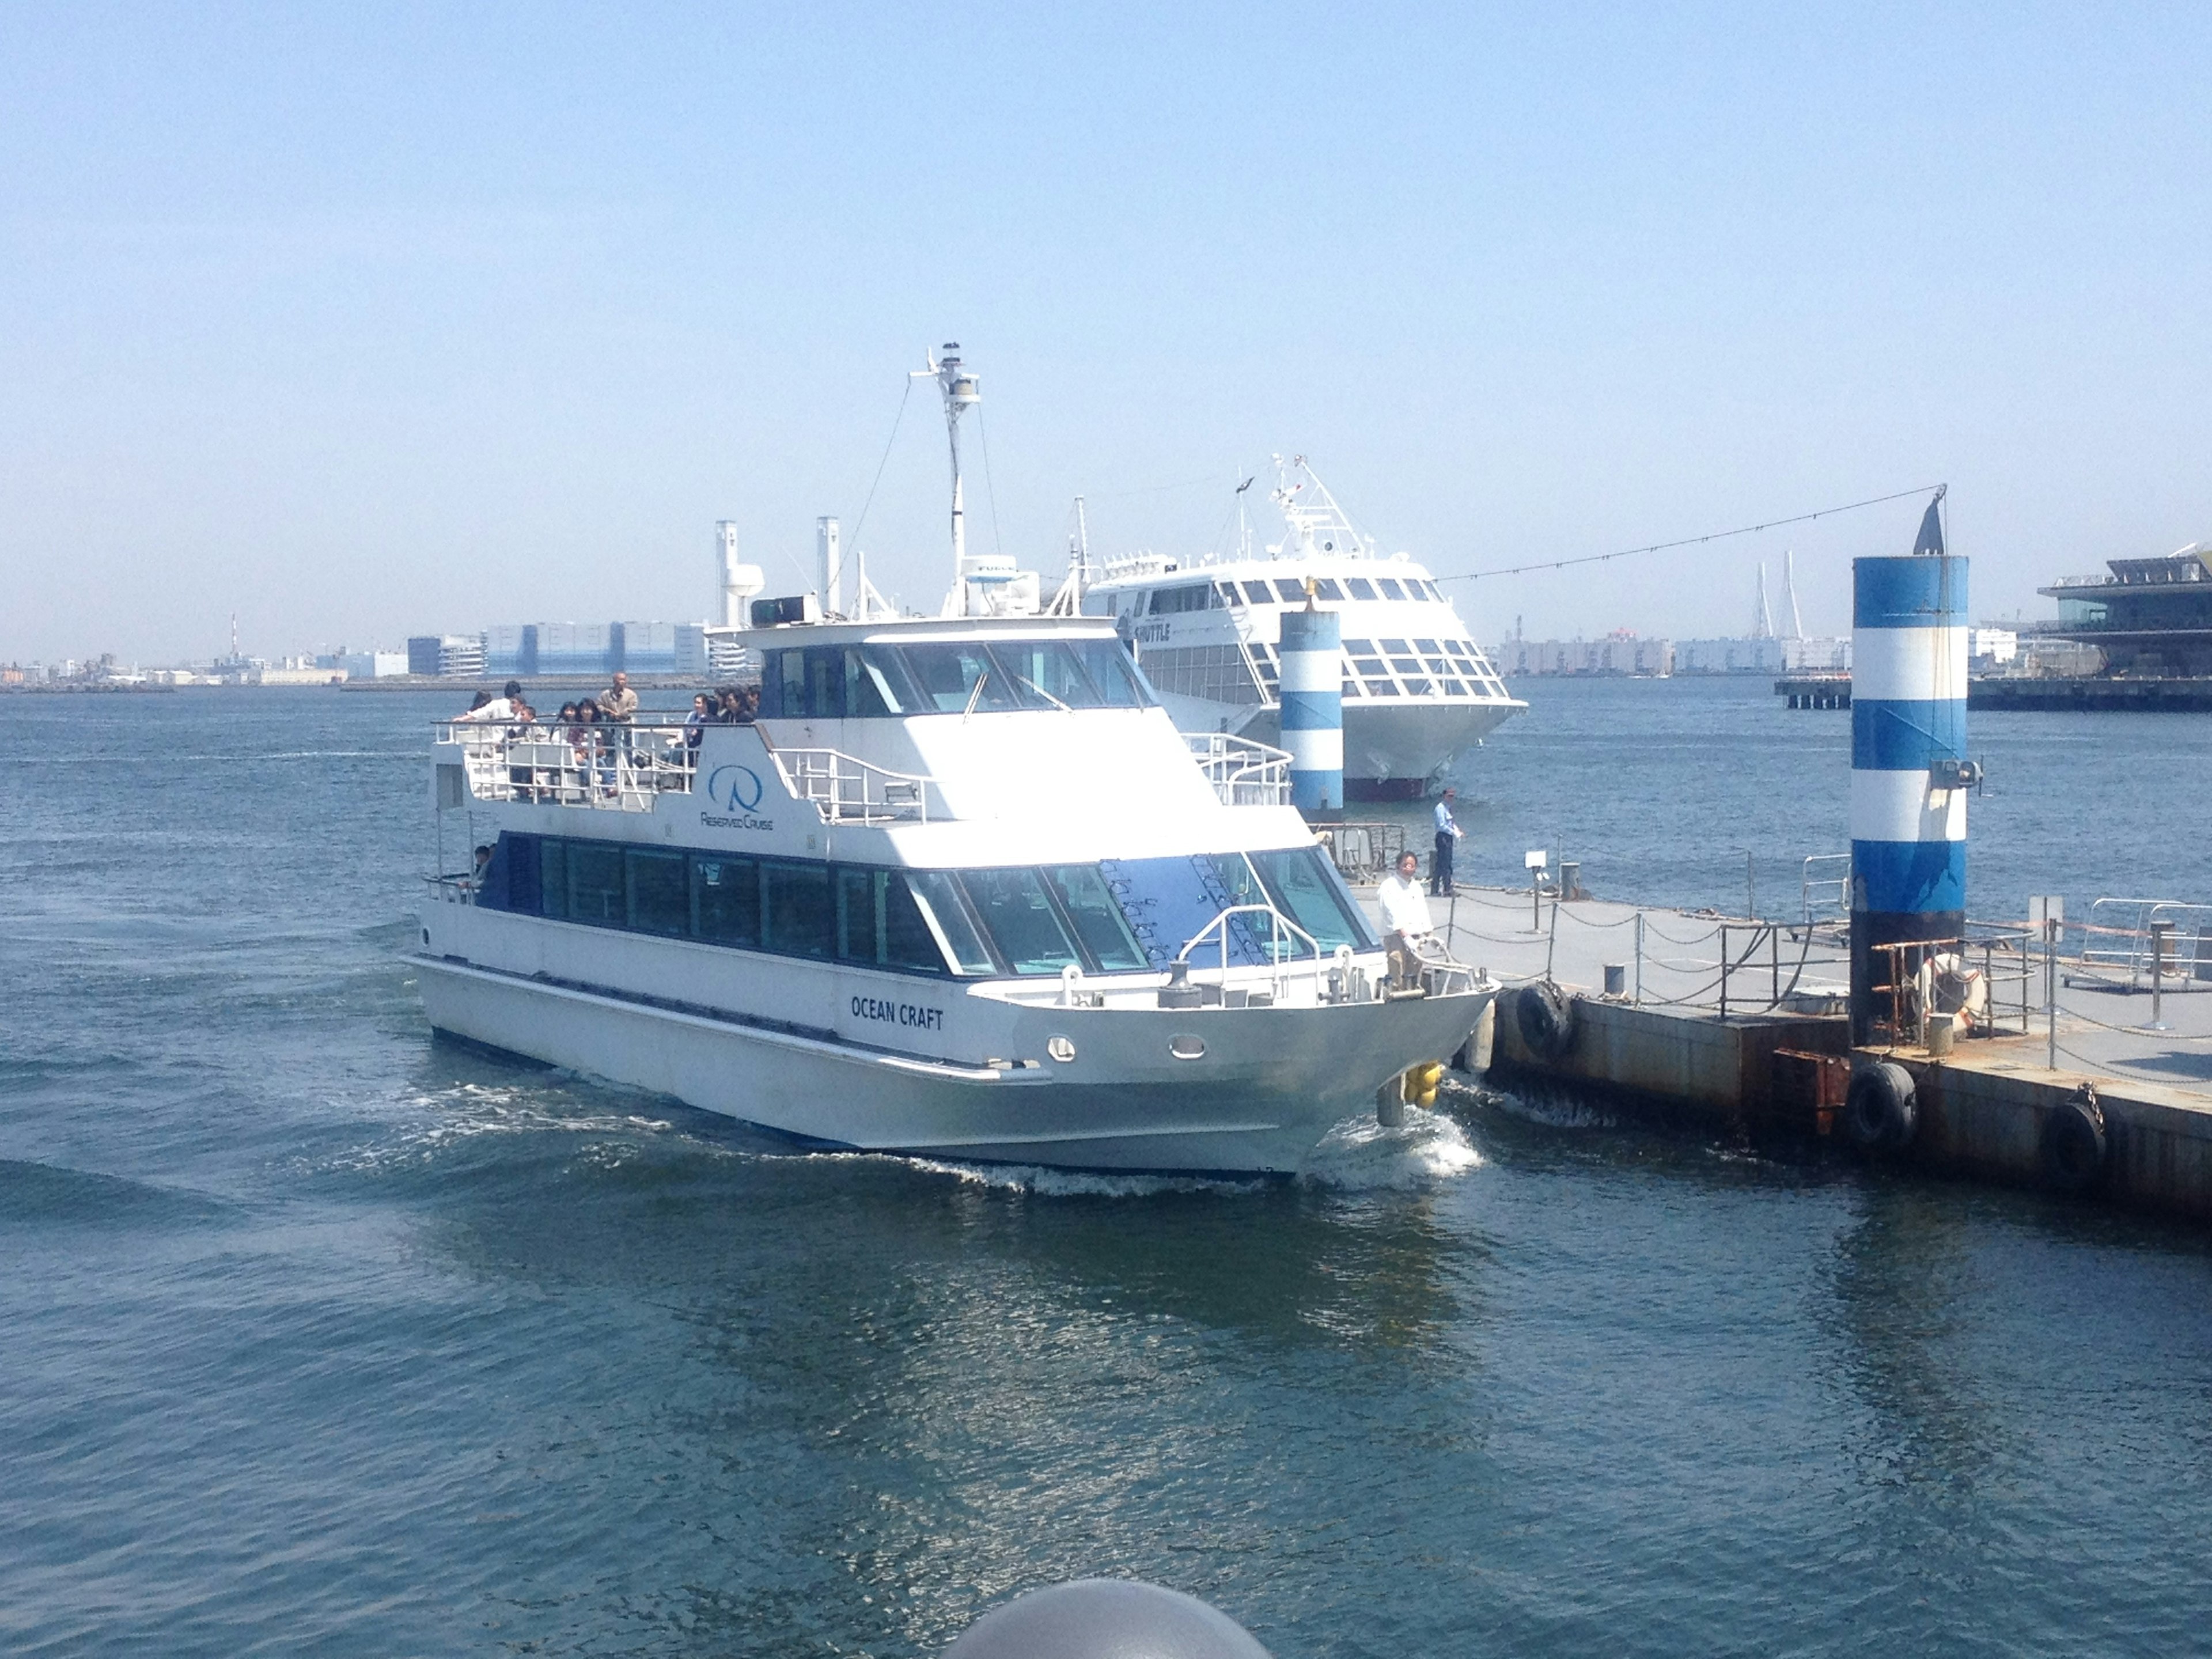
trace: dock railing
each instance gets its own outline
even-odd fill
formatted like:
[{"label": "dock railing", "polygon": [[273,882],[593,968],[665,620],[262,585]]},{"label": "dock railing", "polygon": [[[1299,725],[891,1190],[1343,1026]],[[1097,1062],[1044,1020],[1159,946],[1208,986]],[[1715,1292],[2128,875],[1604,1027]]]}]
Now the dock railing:
[{"label": "dock railing", "polygon": [[1847,854],[1812,855],[1804,859],[1801,878],[1801,921],[1808,927],[1824,923],[1844,924],[1848,922],[1851,857]]},{"label": "dock railing", "polygon": [[1287,750],[1224,732],[1182,732],[1194,758],[1224,805],[1280,805],[1290,804],[1289,764],[1291,757]]},{"label": "dock railing", "polygon": [[2156,982],[2163,988],[2179,989],[2191,983],[2212,989],[2212,906],[2166,900],[2101,897],[2093,902],[2076,969],[2067,975],[2067,984],[2123,985],[2132,993]]}]

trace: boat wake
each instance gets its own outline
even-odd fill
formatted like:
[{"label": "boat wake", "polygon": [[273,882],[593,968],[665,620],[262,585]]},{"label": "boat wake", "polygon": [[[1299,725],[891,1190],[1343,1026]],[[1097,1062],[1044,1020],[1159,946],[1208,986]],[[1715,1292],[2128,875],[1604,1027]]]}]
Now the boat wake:
[{"label": "boat wake", "polygon": [[1403,1127],[1387,1128],[1366,1114],[1339,1123],[1310,1153],[1297,1177],[1304,1182],[1333,1190],[1411,1189],[1462,1176],[1481,1166],[1484,1160],[1457,1121],[1441,1113],[1409,1107]]},{"label": "boat wake", "polygon": [[456,1146],[485,1136],[559,1134],[639,1136],[663,1134],[678,1127],[667,1119],[635,1112],[617,1112],[584,1108],[565,1110],[542,1089],[466,1084],[410,1095],[403,1100],[391,1131],[375,1141],[327,1162],[326,1168],[371,1172],[434,1162]]},{"label": "boat wake", "polygon": [[[1299,1183],[1334,1192],[1417,1189],[1479,1169],[1484,1161],[1459,1124],[1445,1115],[1409,1108],[1405,1126],[1386,1129],[1368,1115],[1345,1120],[1328,1132],[1292,1177]],[[1269,1176],[1186,1174],[1133,1174],[1072,1170],[1033,1165],[967,1163],[911,1156],[856,1152],[817,1155],[831,1158],[878,1159],[987,1188],[1048,1197],[1143,1198],[1173,1194],[1254,1194],[1277,1184]]]}]

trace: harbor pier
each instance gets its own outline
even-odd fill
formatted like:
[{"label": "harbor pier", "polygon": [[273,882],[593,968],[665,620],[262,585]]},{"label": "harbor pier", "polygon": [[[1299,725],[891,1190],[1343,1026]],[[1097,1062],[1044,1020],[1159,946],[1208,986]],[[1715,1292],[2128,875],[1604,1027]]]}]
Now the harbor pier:
[{"label": "harbor pier", "polygon": [[[1719,1135],[1779,1148],[1822,1147],[1952,1176],[2081,1194],[2105,1202],[2212,1221],[2212,952],[2185,932],[2148,960],[2124,940],[2074,931],[2051,968],[2056,1018],[2045,1011],[2045,964],[2028,929],[1995,930],[1970,952],[1987,986],[1988,1011],[1973,1032],[1931,1031],[1932,1042],[1849,1044],[1849,947],[1839,918],[1813,914],[1780,920],[1533,895],[1525,888],[1471,888],[1431,904],[1438,933],[1455,957],[1504,983],[1490,1042],[1457,1055],[1462,1085],[1480,1080],[1534,1102],[1560,1099],[1595,1107],[1621,1121]],[[1846,1097],[1854,1061],[1899,1066],[1913,1081],[1913,1127],[1903,1145],[1869,1149],[1854,1140]]]}]

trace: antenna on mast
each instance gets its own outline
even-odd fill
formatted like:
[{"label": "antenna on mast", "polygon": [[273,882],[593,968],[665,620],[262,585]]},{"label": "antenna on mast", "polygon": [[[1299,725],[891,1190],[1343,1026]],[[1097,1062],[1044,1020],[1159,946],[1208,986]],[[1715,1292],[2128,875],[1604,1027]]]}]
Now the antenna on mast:
[{"label": "antenna on mast", "polygon": [[965,547],[963,494],[958,439],[958,421],[966,410],[980,403],[979,377],[963,368],[959,355],[959,343],[945,343],[940,357],[925,354],[926,369],[910,373],[911,379],[934,379],[939,386],[945,409],[951,460],[951,486],[950,523],[955,578],[955,595],[964,602],[958,608],[964,612],[965,586],[971,574]]}]

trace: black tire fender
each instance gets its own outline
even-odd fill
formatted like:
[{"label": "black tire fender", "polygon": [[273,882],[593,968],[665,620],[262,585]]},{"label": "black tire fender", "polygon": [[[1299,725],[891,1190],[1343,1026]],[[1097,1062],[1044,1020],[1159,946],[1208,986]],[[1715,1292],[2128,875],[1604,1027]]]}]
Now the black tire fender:
[{"label": "black tire fender", "polygon": [[2054,1190],[2071,1194],[2085,1192],[2094,1186],[2104,1170],[2109,1152],[2105,1118],[2093,1084],[2086,1083],[2046,1116],[2040,1138],[2040,1163],[2045,1182]]},{"label": "black tire fender", "polygon": [[1544,981],[1524,986],[1517,996],[1515,1014],[1516,1029],[1524,1046],[1537,1058],[1557,1061],[1571,1048],[1575,1036],[1576,1018],[1573,1000],[1554,982]]},{"label": "black tire fender", "polygon": [[1904,1067],[1887,1061],[1863,1066],[1855,1072],[1850,1083],[1844,1115],[1846,1131],[1852,1142],[1869,1152],[1897,1151],[1910,1144],[1917,1128],[1917,1093],[1913,1078]]}]

